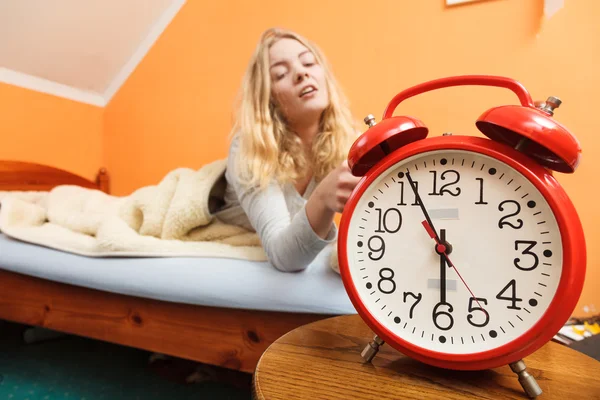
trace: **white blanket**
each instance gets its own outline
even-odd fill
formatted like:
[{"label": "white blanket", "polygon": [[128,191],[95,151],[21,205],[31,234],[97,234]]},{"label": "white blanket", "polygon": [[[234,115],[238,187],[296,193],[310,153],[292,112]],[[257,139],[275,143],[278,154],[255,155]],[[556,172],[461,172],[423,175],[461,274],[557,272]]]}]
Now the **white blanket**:
[{"label": "white blanket", "polygon": [[258,261],[266,261],[266,256],[256,233],[237,226],[224,224],[212,215],[210,206],[213,200],[218,199],[218,189],[223,181],[226,160],[218,160],[197,170],[181,168],[169,172],[157,185],[142,187],[128,196],[120,197],[108,195],[100,191],[69,185],[58,186],[48,192],[0,192],[0,229],[5,235],[24,241],[86,256],[136,256],[169,257],[178,256],[225,257]]}]

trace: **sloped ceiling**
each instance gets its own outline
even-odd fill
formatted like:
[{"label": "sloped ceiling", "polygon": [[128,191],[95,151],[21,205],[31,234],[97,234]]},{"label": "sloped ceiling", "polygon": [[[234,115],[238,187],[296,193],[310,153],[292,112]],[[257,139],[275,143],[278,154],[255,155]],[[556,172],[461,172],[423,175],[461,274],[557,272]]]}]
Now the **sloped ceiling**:
[{"label": "sloped ceiling", "polygon": [[182,6],[185,0],[0,0],[0,81],[101,106],[105,105],[131,73]]}]

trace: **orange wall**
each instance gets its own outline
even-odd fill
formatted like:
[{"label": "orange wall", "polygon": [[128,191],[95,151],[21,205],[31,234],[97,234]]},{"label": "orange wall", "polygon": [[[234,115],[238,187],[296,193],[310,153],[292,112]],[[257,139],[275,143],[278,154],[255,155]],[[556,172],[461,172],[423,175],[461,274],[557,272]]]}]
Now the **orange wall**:
[{"label": "orange wall", "polygon": [[[600,163],[594,157],[600,148],[595,107],[600,89],[600,25],[597,18],[600,14],[600,2],[593,0],[565,2],[565,7],[551,19],[542,23],[543,0],[494,0],[446,9],[443,1],[386,0],[364,3],[341,0],[306,0],[301,4],[286,6],[276,0],[211,2],[189,0],[127,82],[107,106],[105,118],[105,156],[116,194],[126,194],[140,186],[155,183],[171,169],[182,166],[195,168],[209,161],[225,156],[234,98],[248,59],[261,32],[268,27],[276,25],[291,28],[316,41],[328,56],[338,78],[352,102],[358,120],[370,113],[380,116],[391,97],[404,88],[430,79],[459,74],[493,74],[509,76],[522,82],[537,100],[552,95],[564,100],[555,117],[578,135],[584,150],[583,162],[576,174],[559,176],[580,213],[589,245],[589,271],[584,292],[576,313],[584,316],[583,305],[595,304],[595,313],[600,312],[600,250],[592,244],[600,240],[600,219],[590,185],[600,175]],[[423,95],[403,103],[397,112],[414,114],[425,121],[434,135],[447,131],[476,134],[475,120],[486,108],[516,102],[516,97],[507,90],[488,88],[452,88]]]},{"label": "orange wall", "polygon": [[94,179],[98,170],[103,163],[103,117],[104,109],[10,85],[0,83],[0,159],[28,161],[50,165],[70,171],[89,179]]}]

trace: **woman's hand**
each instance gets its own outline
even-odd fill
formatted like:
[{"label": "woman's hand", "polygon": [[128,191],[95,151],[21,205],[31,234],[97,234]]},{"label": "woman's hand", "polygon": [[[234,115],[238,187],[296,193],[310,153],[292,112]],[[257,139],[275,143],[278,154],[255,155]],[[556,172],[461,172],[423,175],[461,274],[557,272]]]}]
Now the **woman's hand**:
[{"label": "woman's hand", "polygon": [[329,173],[320,183],[315,190],[315,195],[316,193],[330,211],[341,213],[352,192],[360,180],[362,178],[352,175],[346,159],[341,165]]},{"label": "woman's hand", "polygon": [[336,212],[342,212],[353,190],[360,180],[360,177],[355,177],[350,171],[347,161],[344,161],[341,165],[329,173],[318,185],[309,199],[306,205],[306,211],[308,220],[313,229],[321,238],[325,238],[330,230]]}]

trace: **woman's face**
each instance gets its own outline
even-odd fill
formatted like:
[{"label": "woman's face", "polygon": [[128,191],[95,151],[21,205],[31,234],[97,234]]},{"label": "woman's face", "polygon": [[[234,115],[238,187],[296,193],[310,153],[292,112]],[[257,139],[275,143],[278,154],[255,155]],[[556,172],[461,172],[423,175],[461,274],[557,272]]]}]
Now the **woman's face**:
[{"label": "woman's face", "polygon": [[272,95],[276,104],[288,122],[294,125],[310,124],[319,119],[322,113],[329,104],[329,97],[323,67],[317,63],[314,54],[298,41],[288,38],[282,38],[272,45],[269,51],[269,64],[272,87]]}]

